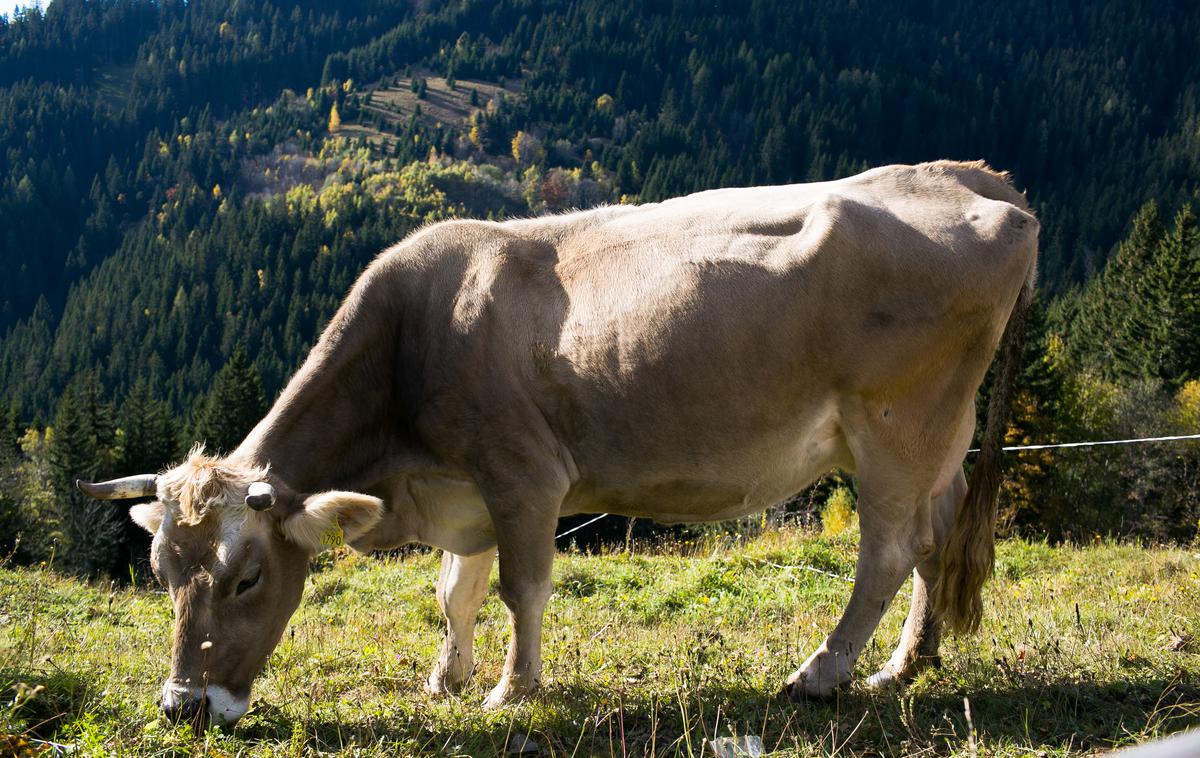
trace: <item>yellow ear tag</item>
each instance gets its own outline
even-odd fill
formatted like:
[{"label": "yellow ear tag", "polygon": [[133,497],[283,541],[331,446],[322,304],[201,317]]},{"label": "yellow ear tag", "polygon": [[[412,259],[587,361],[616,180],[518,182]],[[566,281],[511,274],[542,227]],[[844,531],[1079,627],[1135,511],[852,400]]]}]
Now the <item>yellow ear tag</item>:
[{"label": "yellow ear tag", "polygon": [[329,528],[320,536],[320,543],[325,546],[331,548],[335,548],[344,544],[344,534],[339,520],[335,518]]}]

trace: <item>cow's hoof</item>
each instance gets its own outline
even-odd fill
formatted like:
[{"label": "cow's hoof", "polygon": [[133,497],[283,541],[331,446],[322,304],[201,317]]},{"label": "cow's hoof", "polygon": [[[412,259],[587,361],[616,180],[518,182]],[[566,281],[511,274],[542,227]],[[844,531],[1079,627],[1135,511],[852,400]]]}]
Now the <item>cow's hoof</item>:
[{"label": "cow's hoof", "polygon": [[456,663],[448,666],[441,663],[437,663],[427,679],[425,688],[428,693],[435,695],[452,695],[460,693],[473,674],[473,667],[465,667]]},{"label": "cow's hoof", "polygon": [[839,688],[835,687],[827,688],[817,688],[808,686],[803,679],[796,679],[790,678],[785,684],[781,694],[798,703],[810,702],[819,703],[825,703],[833,700],[835,695]]},{"label": "cow's hoof", "polygon": [[436,671],[429,676],[426,682],[425,688],[428,693],[434,695],[455,695],[461,692],[467,680],[456,681],[440,672]]},{"label": "cow's hoof", "polygon": [[866,679],[865,684],[869,689],[878,690],[884,690],[904,685],[905,679],[899,675],[891,665],[887,664],[877,672]]},{"label": "cow's hoof", "polygon": [[793,700],[818,702],[830,700],[841,689],[850,683],[852,674],[837,657],[826,654],[815,655],[798,670],[790,675],[786,681],[785,690]]},{"label": "cow's hoof", "polygon": [[493,688],[485,699],[482,706],[485,711],[495,711],[526,698],[533,694],[537,690],[537,685],[528,688],[522,687],[512,681],[502,680],[497,686]]},{"label": "cow's hoof", "polygon": [[899,666],[890,661],[865,681],[866,686],[871,689],[879,690],[903,686],[915,679],[919,674],[929,668],[940,667],[941,663],[940,655],[929,655],[909,659],[904,665]]}]

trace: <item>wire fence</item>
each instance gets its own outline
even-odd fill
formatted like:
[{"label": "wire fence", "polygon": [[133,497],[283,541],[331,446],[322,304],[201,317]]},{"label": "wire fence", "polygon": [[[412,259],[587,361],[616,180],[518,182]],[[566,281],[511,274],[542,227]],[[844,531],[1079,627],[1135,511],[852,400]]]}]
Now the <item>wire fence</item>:
[{"label": "wire fence", "polygon": [[[1007,446],[1000,448],[1006,452],[1068,448],[1076,448],[1136,444],[1168,442],[1188,440],[1200,440],[1200,433],[1183,435],[1169,435],[1152,437],[1061,443],[1055,443],[1020,445]],[[612,514],[603,513],[584,523],[575,526],[555,536],[556,540],[574,533],[607,517]],[[966,452],[975,453],[979,452],[979,448],[972,448]]]}]

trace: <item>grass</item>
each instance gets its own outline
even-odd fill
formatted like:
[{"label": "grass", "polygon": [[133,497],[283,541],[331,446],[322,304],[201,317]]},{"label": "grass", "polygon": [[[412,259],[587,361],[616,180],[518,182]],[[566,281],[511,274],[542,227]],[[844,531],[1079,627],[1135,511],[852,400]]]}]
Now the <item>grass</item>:
[{"label": "grass", "polygon": [[[432,698],[420,689],[441,640],[441,619],[432,592],[439,557],[425,552],[381,559],[344,553],[315,565],[302,607],[256,686],[251,712],[232,730],[199,734],[161,718],[154,700],[168,666],[171,612],[166,595],[151,588],[118,589],[73,580],[45,568],[0,570],[0,733],[45,748],[48,742],[79,755],[496,754],[519,735],[529,735],[546,755],[711,755],[705,740],[752,733],[780,755],[972,755],[1004,756],[1088,754],[1200,725],[1200,642],[1192,640],[1200,620],[1200,552],[1110,543],[1074,548],[1016,541],[1000,544],[996,579],[988,586],[985,628],[976,638],[946,641],[943,667],[926,672],[906,690],[875,694],[855,686],[828,703],[794,704],[779,696],[780,685],[834,624],[849,595],[849,582],[808,568],[844,575],[853,573],[854,534],[832,539],[785,529],[740,544],[728,537],[597,556],[566,552],[556,562],[556,593],[549,603],[545,636],[546,686],[537,698],[493,715],[477,707],[498,676],[507,634],[507,616],[493,592],[480,613],[476,678],[459,698]],[[907,596],[901,594],[858,667],[868,674],[886,660],[903,620]]]}]

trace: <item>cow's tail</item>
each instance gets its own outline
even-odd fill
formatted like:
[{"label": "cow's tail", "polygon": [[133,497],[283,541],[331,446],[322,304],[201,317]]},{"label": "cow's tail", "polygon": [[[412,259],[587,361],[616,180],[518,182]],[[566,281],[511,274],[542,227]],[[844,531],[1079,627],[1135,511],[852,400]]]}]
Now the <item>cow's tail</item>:
[{"label": "cow's tail", "polygon": [[1000,481],[1002,448],[1015,379],[1021,365],[1023,337],[1033,299],[1033,277],[1032,272],[1021,290],[1002,337],[988,407],[986,425],[979,455],[972,471],[966,496],[958,509],[953,527],[942,552],[940,577],[933,591],[934,611],[955,634],[968,634],[978,630],[982,616],[982,587],[993,573],[995,528]]}]

